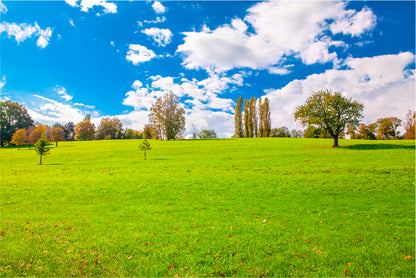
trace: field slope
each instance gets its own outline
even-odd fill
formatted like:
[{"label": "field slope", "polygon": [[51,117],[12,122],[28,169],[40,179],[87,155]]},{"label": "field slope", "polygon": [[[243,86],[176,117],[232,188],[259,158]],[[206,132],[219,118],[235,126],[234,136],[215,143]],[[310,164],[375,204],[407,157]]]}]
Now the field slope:
[{"label": "field slope", "polygon": [[0,243],[0,276],[259,276],[415,276],[415,141],[387,141],[341,140],[339,149],[331,149],[331,139],[248,139],[170,141],[150,141],[152,148],[145,162],[138,146],[141,140],[62,142],[44,158],[44,165],[37,165],[38,159],[33,149],[1,148]]}]

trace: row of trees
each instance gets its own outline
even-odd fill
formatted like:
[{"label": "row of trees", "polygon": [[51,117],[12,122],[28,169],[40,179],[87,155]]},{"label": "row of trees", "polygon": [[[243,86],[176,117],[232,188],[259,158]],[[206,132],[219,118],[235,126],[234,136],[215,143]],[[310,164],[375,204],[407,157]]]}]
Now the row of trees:
[{"label": "row of trees", "polygon": [[270,136],[271,128],[271,116],[268,98],[264,98],[264,103],[260,97],[257,103],[257,98],[255,97],[250,98],[250,100],[244,98],[244,107],[243,104],[243,98],[239,97],[236,104],[235,113],[235,132],[234,136],[237,138],[268,137]]}]

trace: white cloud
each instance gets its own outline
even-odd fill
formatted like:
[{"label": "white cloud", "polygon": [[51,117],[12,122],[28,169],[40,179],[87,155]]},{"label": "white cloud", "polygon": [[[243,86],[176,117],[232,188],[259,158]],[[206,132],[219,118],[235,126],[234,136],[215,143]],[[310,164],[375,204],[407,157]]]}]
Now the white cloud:
[{"label": "white cloud", "polygon": [[0,14],[5,13],[6,13],[8,9],[7,8],[2,2],[1,0],[0,1]]},{"label": "white cloud", "polygon": [[[254,69],[267,69],[280,68],[286,57],[300,58],[306,64],[334,62],[335,64],[339,62],[336,53],[329,50],[331,46],[340,47],[346,46],[344,42],[334,41],[326,34],[330,29],[334,34],[339,33],[350,34],[357,36],[369,31],[375,26],[376,17],[370,9],[366,8],[359,12],[352,10],[345,10],[347,3],[338,1],[304,1],[301,6],[297,1],[270,1],[257,4],[248,9],[248,13],[244,20],[237,18],[233,19],[230,24],[224,25],[212,30],[204,26],[200,32],[186,32],[183,44],[178,47],[177,52],[183,56],[183,65],[190,69],[226,70],[246,67]],[[349,28],[341,30],[339,26],[348,24]],[[255,31],[250,32],[249,26]],[[337,22],[329,25],[331,21]]]},{"label": "white cloud", "polygon": [[[154,24],[161,23],[166,21],[166,17],[164,16],[160,17],[156,17],[156,19],[154,20],[145,20],[142,22],[149,24]],[[137,22],[139,26],[142,26],[143,25],[141,21],[140,23],[139,21]]]},{"label": "white cloud", "polygon": [[[91,9],[94,9],[94,7],[99,7],[103,9],[103,13],[107,14],[108,13],[117,13],[117,7],[116,3],[108,2],[105,0],[65,0],[65,2],[73,7],[80,7],[82,12],[87,12]],[[97,13],[98,16],[101,13]]]},{"label": "white cloud", "polygon": [[60,86],[56,86],[54,89],[54,91],[58,93],[61,97],[62,98],[66,100],[67,101],[73,100],[72,99],[73,97],[71,95],[67,94],[66,90],[65,88]]},{"label": "white cloud", "polygon": [[34,121],[44,123],[42,124],[52,125],[57,122],[62,124],[71,121],[77,123],[83,120],[85,114],[81,109],[75,108],[71,105],[58,102],[36,94],[34,96],[38,98],[40,101],[36,103],[36,108],[28,108],[29,115],[33,118]]},{"label": "white cloud", "polygon": [[270,101],[272,120],[272,127],[279,127],[284,125],[290,128],[300,128],[300,125],[295,124],[293,115],[297,106],[304,104],[307,98],[314,92],[324,89],[331,89],[334,91],[339,91],[345,96],[351,97],[365,105],[363,122],[368,123],[375,122],[378,118],[394,116],[404,119],[405,115],[408,110],[414,110],[415,98],[415,77],[413,71],[407,70],[406,67],[414,62],[416,56],[410,52],[406,52],[395,55],[389,55],[377,56],[370,58],[351,58],[344,63],[349,68],[344,70],[328,70],[320,74],[313,74],[302,80],[294,80],[281,89],[273,90],[267,90],[266,95]]},{"label": "white cloud", "polygon": [[152,7],[156,13],[161,14],[165,13],[166,11],[166,7],[162,5],[159,1],[155,1],[152,6]]},{"label": "white cloud", "polygon": [[73,7],[78,7],[78,6],[77,2],[80,0],[65,0],[66,3]]},{"label": "white cloud", "polygon": [[84,107],[90,109],[95,109],[95,106],[93,105],[88,105],[81,103],[76,103],[72,104],[75,106],[79,106]]},{"label": "white cloud", "polygon": [[337,18],[335,20],[329,27],[329,28],[333,34],[341,33],[346,34],[353,36],[359,36],[365,32],[371,30],[375,27],[377,19],[376,17],[370,9],[365,6],[361,11],[357,13],[351,10],[347,11],[343,14]]},{"label": "white cloud", "polygon": [[22,23],[21,24],[4,22],[0,24],[0,33],[4,32],[10,37],[14,36],[18,44],[23,41],[34,36],[38,37],[37,44],[39,47],[44,48],[48,45],[50,38],[52,35],[52,30],[49,26],[45,29],[41,29],[35,21],[34,25],[30,24]]},{"label": "white cloud", "polygon": [[75,25],[73,19],[70,19],[69,22],[71,26],[75,27]]},{"label": "white cloud", "polygon": [[1,93],[2,89],[6,84],[6,76],[3,76],[0,81],[0,91]]},{"label": "white cloud", "polygon": [[157,42],[159,46],[165,46],[171,42],[171,39],[173,35],[171,31],[168,29],[159,29],[161,28],[152,27],[141,31],[143,32],[143,33],[150,37],[156,42]]},{"label": "white cloud", "polygon": [[188,137],[194,133],[198,133],[204,129],[214,129],[216,133],[218,138],[228,138],[232,136],[234,132],[234,115],[232,114],[221,111],[201,110],[188,110],[186,113],[186,131],[184,135]]},{"label": "white cloud", "polygon": [[134,65],[138,65],[140,63],[149,61],[152,59],[157,57],[155,53],[151,50],[148,49],[144,46],[137,44],[130,44],[129,46],[129,50],[127,53],[126,58],[127,60],[132,62]]}]

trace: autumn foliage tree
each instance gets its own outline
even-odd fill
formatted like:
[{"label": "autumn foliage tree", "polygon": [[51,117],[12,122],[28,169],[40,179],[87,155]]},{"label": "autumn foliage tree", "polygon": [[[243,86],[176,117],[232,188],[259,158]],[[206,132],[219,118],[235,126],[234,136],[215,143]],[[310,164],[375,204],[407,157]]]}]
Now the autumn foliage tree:
[{"label": "autumn foliage tree", "polygon": [[27,142],[27,130],[25,129],[18,129],[13,135],[11,141],[11,143],[18,146],[18,149],[20,149],[20,146],[25,143]]},{"label": "autumn foliage tree", "polygon": [[57,148],[58,144],[58,141],[64,141],[66,137],[66,135],[64,129],[58,126],[56,126],[49,130],[48,135],[48,140],[52,142],[55,142]]},{"label": "autumn foliage tree", "polygon": [[31,131],[28,138],[29,144],[33,144],[37,142],[42,136],[43,135],[45,135],[47,130],[47,126],[42,125],[38,125]]},{"label": "autumn foliage tree", "polygon": [[93,124],[89,121],[91,120],[84,120],[76,125],[74,129],[75,135],[75,140],[81,141],[90,140],[94,139],[95,132],[95,128]]},{"label": "autumn foliage tree", "polygon": [[185,130],[185,111],[176,96],[171,92],[157,99],[155,104],[150,108],[149,120],[152,126],[158,133],[160,139],[165,139],[169,140],[179,138]]},{"label": "autumn foliage tree", "polygon": [[307,99],[306,104],[297,107],[294,115],[296,120],[305,126],[308,125],[315,125],[323,128],[330,134],[334,141],[333,147],[338,147],[338,139],[346,127],[351,126],[357,126],[359,123],[359,119],[362,118],[363,105],[349,98],[343,97],[340,92],[333,93],[329,90],[323,90],[314,93]]},{"label": "autumn foliage tree", "polygon": [[106,117],[102,118],[96,134],[96,139],[115,139],[118,131],[122,129],[122,124],[120,120],[116,117],[110,118],[112,117]]},{"label": "autumn foliage tree", "polygon": [[378,128],[377,131],[377,139],[385,140],[396,139],[398,139],[397,138],[399,134],[397,130],[397,129],[401,124],[402,121],[396,117],[387,117],[389,118],[384,118],[378,119],[376,123]]}]

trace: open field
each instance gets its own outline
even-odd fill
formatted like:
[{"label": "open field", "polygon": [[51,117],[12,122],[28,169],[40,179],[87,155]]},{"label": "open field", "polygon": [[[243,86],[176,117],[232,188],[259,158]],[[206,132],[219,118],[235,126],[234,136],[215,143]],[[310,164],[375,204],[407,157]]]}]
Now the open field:
[{"label": "open field", "polygon": [[152,148],[145,162],[138,146],[141,140],[73,142],[62,142],[44,158],[44,166],[37,165],[39,159],[33,150],[9,148],[1,149],[0,242],[0,276],[9,276],[284,276],[415,276],[415,141],[384,141],[340,140],[340,149],[331,149],[332,139],[259,139],[244,139],[172,141],[150,141]]}]

